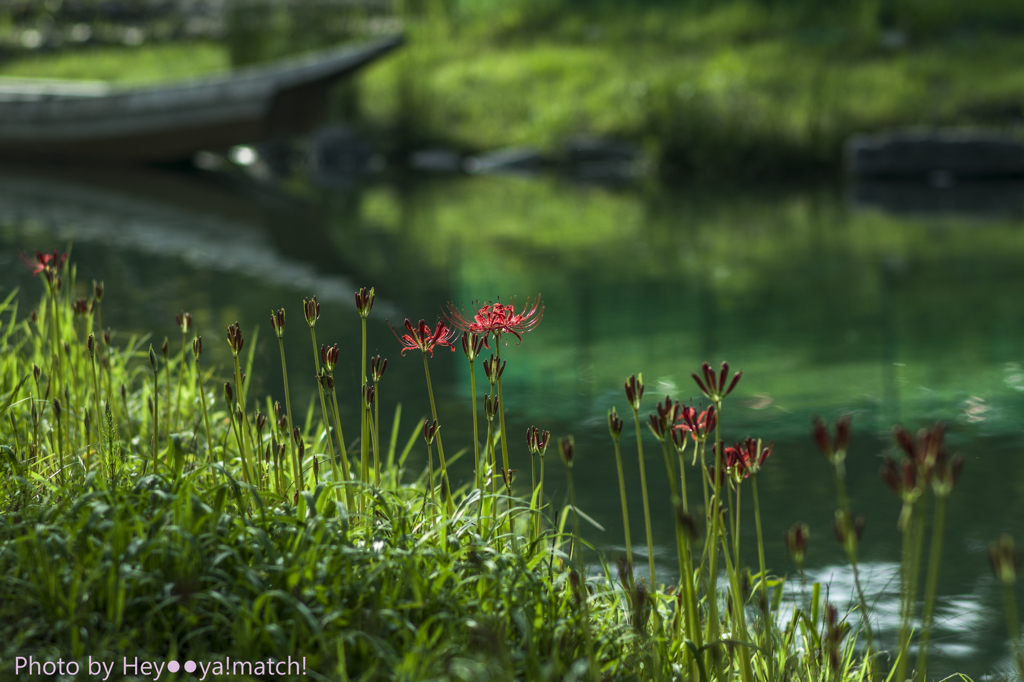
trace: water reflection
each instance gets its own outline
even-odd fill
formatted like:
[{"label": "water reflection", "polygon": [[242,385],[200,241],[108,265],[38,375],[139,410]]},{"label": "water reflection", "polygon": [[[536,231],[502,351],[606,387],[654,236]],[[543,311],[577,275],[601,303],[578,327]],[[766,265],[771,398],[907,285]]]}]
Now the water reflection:
[{"label": "water reflection", "polygon": [[[403,358],[383,319],[434,318],[445,302],[544,295],[545,321],[520,344],[502,349],[512,464],[529,483],[523,430],[530,425],[575,435],[580,464],[575,470],[580,506],[607,530],[585,526],[584,534],[613,560],[622,551],[618,491],[604,415],[613,404],[625,413],[622,382],[630,373],[645,373],[649,402],[667,393],[684,400],[696,395],[689,376],[702,362],[727,360],[745,374],[722,419],[728,441],[751,434],[775,442],[775,451],[760,475],[769,566],[794,575],[780,538],[792,523],[806,520],[813,530],[808,559],[812,579],[830,582],[836,598],[847,599],[849,577],[829,528],[835,503],[828,468],[807,437],[811,417],[854,413],[854,442],[847,464],[851,503],[868,520],[863,552],[880,631],[892,633],[896,594],[892,561],[899,556],[898,503],[877,478],[881,454],[891,450],[890,427],[900,420],[912,428],[935,418],[949,421],[948,442],[968,458],[965,473],[951,501],[940,585],[943,665],[979,677],[1005,657],[998,593],[985,576],[984,544],[1002,531],[1020,529],[1024,503],[1021,415],[1024,404],[1024,226],[1018,218],[904,218],[877,211],[849,211],[841,188],[586,188],[547,178],[392,179],[344,189],[315,189],[303,184],[274,188],[223,177],[83,171],[35,173],[14,169],[0,181],[0,287],[22,286],[35,297],[39,288],[17,264],[17,249],[52,248],[74,239],[79,276],[107,279],[112,326],[176,337],[172,317],[181,307],[193,311],[199,331],[216,340],[230,321],[267,330],[267,312],[282,305],[291,311],[286,341],[293,395],[313,395],[310,345],[297,311],[301,296],[317,293],[325,303],[317,340],[342,346],[343,428],[355,434],[359,328],[349,297],[358,286],[375,285],[384,305],[370,329],[370,352],[392,357],[382,388],[382,418],[403,400],[402,443],[427,407],[422,366],[414,357]],[[471,443],[470,372],[461,354],[439,353],[430,366],[448,442]],[[671,515],[660,455],[652,440],[648,451],[658,572],[674,574]],[[276,344],[257,344],[256,389],[280,397]],[[624,451],[631,520],[643,519],[635,450]],[[546,489],[559,509],[566,497],[562,468],[553,453],[546,463]],[[472,463],[465,458],[453,474],[458,486],[471,480]],[[408,469],[415,476],[423,454],[416,448]],[[208,344],[226,366],[226,344]],[[488,388],[478,371],[478,394]]]}]

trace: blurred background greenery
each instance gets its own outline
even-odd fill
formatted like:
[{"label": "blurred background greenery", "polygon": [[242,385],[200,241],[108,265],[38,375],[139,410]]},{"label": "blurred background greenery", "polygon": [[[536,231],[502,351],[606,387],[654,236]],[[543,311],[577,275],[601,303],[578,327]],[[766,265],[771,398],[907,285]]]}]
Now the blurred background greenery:
[{"label": "blurred background greenery", "polygon": [[842,143],[852,133],[915,125],[977,125],[1015,129],[1024,118],[1024,75],[1018,67],[1024,57],[1024,4],[1007,0],[663,0],[286,0],[3,0],[0,4],[0,75],[102,79],[131,83],[153,82],[262,62],[355,39],[404,30],[409,40],[407,48],[338,88],[332,115],[376,136],[393,153],[439,144],[469,151],[530,144],[553,153],[569,135],[590,134],[626,139],[644,147],[664,173],[724,176],[806,176],[839,169]]}]

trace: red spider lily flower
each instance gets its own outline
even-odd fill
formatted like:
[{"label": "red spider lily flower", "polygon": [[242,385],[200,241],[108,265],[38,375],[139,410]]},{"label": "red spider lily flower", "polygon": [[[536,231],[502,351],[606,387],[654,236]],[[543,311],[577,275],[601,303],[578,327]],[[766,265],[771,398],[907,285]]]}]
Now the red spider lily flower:
[{"label": "red spider lily flower", "polygon": [[733,476],[737,482],[750,477],[758,472],[766,459],[772,453],[773,443],[762,449],[760,439],[756,440],[748,436],[743,443],[739,443],[725,449],[725,462],[726,468]]},{"label": "red spider lily flower", "polygon": [[34,261],[23,253],[20,254],[23,261],[32,271],[33,276],[37,276],[42,272],[49,282],[53,283],[53,278],[60,270],[63,266],[67,258],[67,254],[55,250],[51,253],[44,253],[39,251],[35,252]]},{"label": "red spider lily flower", "polygon": [[453,341],[455,337],[455,331],[448,328],[439,318],[433,331],[422,318],[415,327],[408,318],[405,318],[405,326],[409,333],[399,338],[396,331],[392,328],[393,333],[403,346],[402,355],[407,351],[417,349],[425,353],[430,352],[431,357],[435,346],[447,346],[454,352]]},{"label": "red spider lily flower", "polygon": [[452,327],[484,337],[484,346],[489,348],[488,338],[492,334],[498,342],[503,334],[513,334],[521,344],[523,334],[533,330],[543,317],[544,308],[539,296],[531,303],[529,299],[519,314],[514,311],[515,301],[510,305],[489,302],[481,306],[472,319],[449,302],[447,318]]},{"label": "red spider lily flower", "polygon": [[666,396],[664,403],[656,403],[656,414],[652,412],[649,416],[651,430],[659,440],[663,440],[665,436],[681,413],[681,409],[679,403],[671,400],[670,396]]},{"label": "red spider lily flower", "polygon": [[716,426],[716,413],[713,405],[698,413],[697,409],[691,405],[682,407],[680,417],[676,420],[684,422],[675,426],[677,430],[690,433],[695,442],[705,440]]}]

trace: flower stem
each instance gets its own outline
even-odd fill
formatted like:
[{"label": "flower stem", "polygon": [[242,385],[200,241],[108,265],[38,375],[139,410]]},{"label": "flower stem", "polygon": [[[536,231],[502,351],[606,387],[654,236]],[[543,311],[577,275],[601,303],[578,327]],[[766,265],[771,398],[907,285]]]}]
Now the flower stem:
[{"label": "flower stem", "polygon": [[212,444],[206,400],[205,390],[204,389],[201,369],[199,365],[198,358],[196,358],[195,363],[196,374],[198,379],[199,387],[200,401],[203,414],[207,445],[209,463],[213,462]]},{"label": "flower stem", "polygon": [[335,388],[332,392],[333,415],[339,442],[339,451],[341,466],[341,476],[344,483],[347,509],[351,510],[354,509],[354,503],[353,494],[351,490],[351,475],[347,451],[340,422],[339,407]]},{"label": "flower stem", "polygon": [[592,682],[598,682],[600,678],[599,666],[595,654],[592,632],[590,627],[588,602],[589,592],[586,586],[586,571],[582,556],[582,540],[575,500],[571,462],[567,467],[567,476],[570,499],[573,512],[573,524],[577,558],[580,568],[581,595],[580,600],[583,612],[583,623],[590,675]]},{"label": "flower stem", "polygon": [[[286,415],[286,427],[284,437],[286,441],[291,437],[293,414],[291,406],[289,385],[283,341],[283,337],[279,335],[279,348],[281,360],[285,397]],[[298,459],[297,448],[289,447],[291,454],[293,473],[293,481],[297,494],[302,483],[301,464]],[[305,518],[305,499],[298,494],[298,512],[300,520]],[[205,402],[204,404],[204,418],[205,416]]]},{"label": "flower stem", "polygon": [[632,573],[633,562],[633,558],[626,491],[622,461],[619,441],[617,437],[613,439],[619,485],[623,519],[626,550],[627,556],[628,570]]},{"label": "flower stem", "polygon": [[183,380],[183,376],[186,368],[186,335],[183,331],[182,338],[182,347],[180,360],[178,381],[175,405],[175,426],[178,426],[181,419],[181,396]]},{"label": "flower stem", "polygon": [[656,590],[656,584],[655,563],[653,547],[653,539],[648,492],[647,488],[640,421],[637,407],[633,405],[634,420],[637,439],[638,456],[641,482],[641,487],[644,504],[644,510],[650,581],[652,593]]},{"label": "flower stem", "polygon": [[[454,505],[451,496],[451,492],[448,477],[440,430],[436,434],[436,438],[438,445],[439,458],[442,471],[442,483],[446,508],[449,514],[454,513]],[[427,353],[423,351],[423,359],[427,386],[433,420],[439,424],[432,387],[427,357]]]},{"label": "flower stem", "polygon": [[922,621],[922,632],[916,669],[918,680],[926,681],[928,651],[937,594],[939,571],[944,530],[947,494],[937,494],[934,514],[933,527]]},{"label": "flower stem", "polygon": [[481,492],[481,506],[483,501],[483,483],[479,448],[478,415],[477,394],[475,378],[475,362],[470,360],[472,408],[473,420],[473,438],[476,486]]}]

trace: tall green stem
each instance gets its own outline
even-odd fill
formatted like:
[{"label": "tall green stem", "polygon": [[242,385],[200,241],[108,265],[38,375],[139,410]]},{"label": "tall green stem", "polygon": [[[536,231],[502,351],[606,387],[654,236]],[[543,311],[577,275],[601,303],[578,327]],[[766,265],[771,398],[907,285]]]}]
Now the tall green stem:
[{"label": "tall green stem", "polygon": [[[440,428],[436,434],[440,464],[442,471],[442,483],[444,490],[444,501],[449,514],[454,513],[454,505],[452,499],[445,458],[443,450],[442,440]],[[432,415],[433,420],[439,424],[432,387],[427,357],[427,353],[423,351],[423,358],[425,374]]]},{"label": "tall green stem", "polygon": [[[281,359],[285,396],[286,414],[286,428],[284,436],[286,440],[292,437],[291,433],[293,416],[290,399],[290,393],[285,354],[283,343],[283,336],[279,336],[279,348]],[[290,447],[293,472],[293,482],[297,494],[302,484],[301,464],[298,459],[297,448]],[[305,499],[298,494],[299,518],[305,519]],[[314,339],[314,350],[315,348],[315,337]]]},{"label": "tall green stem", "polygon": [[582,605],[584,631],[591,681],[596,682],[600,681],[600,669],[596,659],[592,633],[589,619],[588,590],[586,586],[586,571],[582,556],[582,540],[575,500],[572,472],[572,464],[570,460],[567,464],[567,477],[571,504],[573,512],[573,523],[577,558],[580,568],[580,601]]},{"label": "tall green stem", "polygon": [[[365,400],[361,400],[360,415],[361,477],[363,481],[369,483],[370,479],[370,437],[368,431],[368,412]],[[362,387],[367,385],[366,378],[367,334],[366,317],[361,317],[361,356],[360,369],[361,373],[360,392]]]},{"label": "tall green stem", "polygon": [[936,494],[936,501],[928,569],[922,625],[922,632],[916,669],[917,673],[917,678],[923,682],[927,679],[927,663],[929,642],[933,623],[938,584],[939,570],[944,530],[947,494]]},{"label": "tall green stem", "polygon": [[480,458],[478,430],[478,415],[477,394],[475,378],[475,361],[469,361],[471,376],[471,389],[472,403],[473,425],[473,439],[476,485],[477,489],[481,491],[481,498],[480,503],[482,506],[483,500],[483,482]]},{"label": "tall green stem", "polygon": [[[624,532],[628,566],[630,571],[632,571],[633,563],[633,558],[627,499],[622,461],[619,440],[617,436],[613,438],[620,493],[624,528]],[[543,470],[542,472],[542,481],[543,479]]]},{"label": "tall green stem", "polygon": [[656,581],[652,526],[650,516],[649,496],[648,496],[642,440],[642,434],[638,412],[638,408],[634,405],[633,409],[637,443],[642,495],[644,504],[644,510],[646,537],[651,588],[652,592],[656,591]]},{"label": "tall green stem", "polygon": [[198,358],[195,359],[195,369],[198,380],[201,406],[203,414],[207,445],[209,462],[213,463],[212,443],[205,392],[203,382],[201,369],[199,365]]},{"label": "tall green stem", "polygon": [[347,508],[350,510],[354,509],[354,503],[353,494],[351,490],[351,475],[347,451],[340,422],[339,407],[335,387],[332,391],[333,414],[334,418],[335,428],[338,434],[341,469],[341,474],[344,484]]},{"label": "tall green stem", "polygon": [[182,333],[182,346],[179,369],[179,373],[175,405],[175,426],[177,426],[181,420],[181,396],[183,381],[183,377],[186,367],[186,332]]}]

